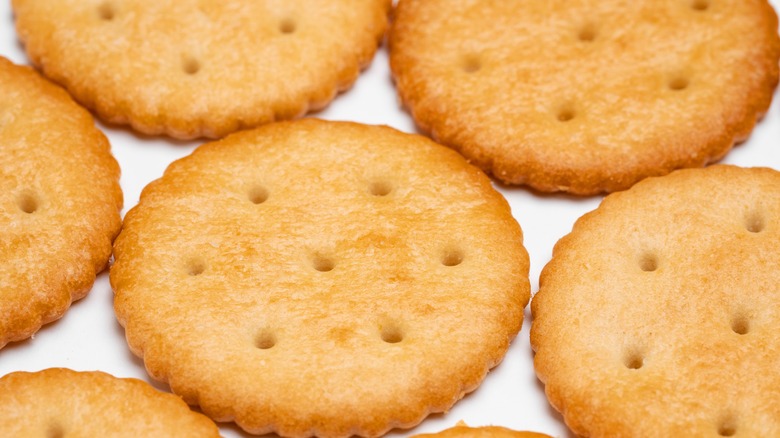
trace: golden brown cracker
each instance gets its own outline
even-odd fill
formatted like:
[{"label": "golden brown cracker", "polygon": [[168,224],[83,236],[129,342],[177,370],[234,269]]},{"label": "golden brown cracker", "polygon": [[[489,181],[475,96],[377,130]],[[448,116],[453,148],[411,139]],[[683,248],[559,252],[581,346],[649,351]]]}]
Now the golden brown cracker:
[{"label": "golden brown cracker", "polygon": [[135,1],[105,0],[12,0],[17,30],[30,58],[47,76],[64,85],[78,101],[111,123],[126,124],[145,134],[166,134],[177,138],[220,137],[236,130],[282,119],[289,119],[326,106],[338,92],[349,88],[356,79],[361,68],[368,65],[386,28],[390,0],[248,0],[232,1],[210,0],[147,0]]},{"label": "golden brown cracker", "polygon": [[535,368],[552,405],[563,413],[567,424],[579,435],[594,437],[702,436],[780,436],[780,371],[777,366],[780,316],[777,305],[780,294],[780,172],[770,169],[715,166],[707,169],[683,170],[639,183],[630,190],[609,195],[597,209],[579,220],[570,234],[557,242],[552,259],[542,272],[539,291],[532,301],[533,318],[531,342],[536,352]]},{"label": "golden brown cracker", "polygon": [[84,297],[90,290],[98,272],[105,268],[110,256],[112,241],[119,231],[122,194],[119,185],[119,167],[110,152],[110,146],[104,135],[96,128],[89,113],[74,103],[65,91],[45,80],[29,67],[17,66],[0,57],[0,252],[3,262],[0,268],[0,345],[28,338],[44,324],[60,318],[74,300]]},{"label": "golden brown cracker", "polygon": [[173,163],[162,177],[145,188],[139,205],[128,213],[122,235],[117,239],[111,279],[116,294],[115,309],[133,351],[143,358],[152,377],[169,382],[173,391],[218,421],[234,420],[251,433],[276,432],[284,436],[378,436],[395,427],[410,428],[430,413],[446,411],[460,398],[477,387],[491,367],[498,365],[523,321],[523,309],[529,297],[528,262],[521,231],[508,206],[483,173],[454,152],[423,138],[388,128],[309,120],[268,125],[199,147],[192,155]]},{"label": "golden brown cracker", "polygon": [[507,184],[525,184],[544,192],[561,191],[585,195],[626,189],[645,177],[665,174],[677,168],[699,167],[723,157],[735,143],[746,139],[756,122],[768,109],[777,82],[780,53],[777,16],[766,0],[534,0],[521,2],[496,0],[400,0],[390,37],[391,65],[400,95],[419,126],[439,141],[458,150],[472,162]]},{"label": "golden brown cracker", "polygon": [[460,437],[469,438],[551,438],[547,435],[531,432],[517,431],[502,427],[496,426],[471,427],[464,425],[458,425],[454,427],[437,433],[415,435],[414,438],[456,438]]},{"label": "golden brown cracker", "polygon": [[0,435],[7,437],[44,437],[51,438],[74,437],[220,437],[219,432],[215,424],[203,415],[194,412],[177,396],[157,391],[146,383],[136,379],[120,379],[102,372],[80,372],[59,368],[53,368],[37,372],[15,372],[0,378]]}]

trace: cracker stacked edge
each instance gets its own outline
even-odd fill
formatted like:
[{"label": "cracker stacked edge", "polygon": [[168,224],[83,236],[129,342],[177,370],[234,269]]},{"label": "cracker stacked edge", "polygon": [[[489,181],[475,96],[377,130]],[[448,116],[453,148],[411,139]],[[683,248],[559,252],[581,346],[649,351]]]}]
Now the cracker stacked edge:
[{"label": "cracker stacked edge", "polygon": [[151,376],[169,383],[173,391],[218,421],[234,421],[251,433],[277,432],[283,436],[378,436],[395,427],[410,428],[431,413],[445,411],[482,381],[489,369],[499,364],[522,323],[524,307],[529,298],[528,261],[519,227],[503,197],[493,189],[488,178],[454,152],[423,138],[388,128],[310,120],[271,125],[232,135],[221,141],[201,146],[190,156],[173,163],[162,178],[145,188],[139,204],[127,214],[123,230],[115,244],[116,262],[111,271],[117,317],[126,330],[129,346],[143,359]]},{"label": "cracker stacked edge", "polygon": [[106,138],[95,126],[91,115],[72,101],[65,91],[45,80],[29,67],[16,66],[0,57],[0,252],[4,261],[0,269],[0,345],[28,338],[43,325],[60,318],[73,301],[84,297],[90,290],[98,272],[105,268],[111,254],[112,240],[119,233],[122,193],[119,184],[120,170],[110,151],[110,146]]}]

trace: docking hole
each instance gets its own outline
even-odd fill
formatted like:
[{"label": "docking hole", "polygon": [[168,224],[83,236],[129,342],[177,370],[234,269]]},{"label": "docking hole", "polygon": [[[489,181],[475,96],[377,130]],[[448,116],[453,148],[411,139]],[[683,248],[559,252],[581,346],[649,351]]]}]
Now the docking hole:
[{"label": "docking hole", "polygon": [[292,18],[286,18],[280,22],[279,27],[279,31],[283,34],[290,34],[295,33],[297,28],[296,23]]},{"label": "docking hole", "polygon": [[248,193],[248,199],[254,204],[258,205],[263,203],[269,198],[269,193],[265,187],[259,186],[254,186]]},{"label": "docking hole", "polygon": [[115,8],[113,4],[109,2],[104,2],[98,6],[98,15],[102,20],[107,21],[111,21],[115,18],[116,14]]},{"label": "docking hole", "polygon": [[749,232],[754,233],[759,233],[764,230],[765,226],[765,222],[763,216],[760,214],[755,212],[748,215],[745,221],[745,227]]},{"label": "docking hole", "polygon": [[314,269],[320,272],[329,272],[333,270],[335,266],[334,261],[330,258],[318,254],[313,256],[312,260],[312,264]]},{"label": "docking hole", "polygon": [[255,338],[255,345],[258,349],[265,350],[273,348],[276,344],[277,340],[275,334],[271,331],[267,329],[264,329],[259,332]]},{"label": "docking hole", "polygon": [[642,271],[647,272],[652,272],[658,270],[658,259],[654,254],[650,253],[644,253],[640,258],[639,265]]},{"label": "docking hole", "polygon": [[624,358],[624,364],[628,369],[637,370],[642,368],[644,364],[644,357],[640,352],[636,351],[629,351]]},{"label": "docking hole", "polygon": [[400,343],[404,338],[401,328],[394,324],[388,324],[383,326],[381,330],[381,338],[385,343],[393,344]]},{"label": "docking hole", "polygon": [[17,204],[19,209],[23,212],[29,214],[35,213],[39,207],[39,203],[37,198],[33,193],[26,192],[19,195],[17,199]]}]

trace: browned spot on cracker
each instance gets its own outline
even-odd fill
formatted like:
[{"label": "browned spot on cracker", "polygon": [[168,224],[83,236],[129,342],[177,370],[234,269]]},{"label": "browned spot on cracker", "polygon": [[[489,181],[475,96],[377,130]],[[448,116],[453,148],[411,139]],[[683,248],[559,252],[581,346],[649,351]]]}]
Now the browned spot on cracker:
[{"label": "browned spot on cracker", "polygon": [[351,339],[355,337],[355,332],[352,328],[346,327],[333,327],[328,332],[328,337],[334,342],[339,345],[343,346],[348,344]]}]

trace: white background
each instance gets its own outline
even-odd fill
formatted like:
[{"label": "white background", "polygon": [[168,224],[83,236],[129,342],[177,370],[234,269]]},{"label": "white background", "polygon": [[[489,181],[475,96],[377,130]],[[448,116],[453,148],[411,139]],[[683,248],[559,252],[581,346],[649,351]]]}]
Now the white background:
[{"label": "white background", "polygon": [[[65,367],[77,370],[100,370],[122,377],[133,377],[149,381],[162,390],[168,390],[165,385],[151,382],[140,359],[133,356],[126,345],[123,328],[115,321],[112,305],[113,295],[105,272],[99,275],[91,292],[85,299],[75,303],[62,319],[43,328],[32,339],[8,345],[0,353],[0,376],[16,370],[33,371],[51,367]],[[472,426],[492,424],[564,437],[570,436],[560,417],[547,403],[542,386],[533,373],[532,352],[529,344],[530,310],[526,308],[526,319],[522,330],[512,345],[503,363],[491,372],[479,389],[455,405],[448,414],[431,416],[412,431],[394,432],[387,436],[398,437],[446,429],[462,419]],[[530,278],[533,292],[537,292],[539,272],[549,260],[554,243],[569,231],[577,217],[599,206],[600,197],[579,198],[563,195],[541,195],[522,188],[498,187],[510,202],[514,214],[522,227],[531,260]],[[327,119],[356,121],[371,124],[385,124],[407,132],[416,132],[411,118],[399,105],[389,71],[387,50],[384,45],[378,52],[370,68],[365,71],[351,90],[340,96],[325,110],[315,116]],[[188,154],[200,143],[174,141],[164,138],[140,136],[126,129],[98,124],[111,140],[114,154],[123,169],[121,183],[125,198],[125,211],[135,205],[144,186],[161,175],[170,162]],[[771,110],[757,127],[749,141],[735,148],[722,162],[746,166],[768,166],[780,170],[780,104],[776,94]],[[22,64],[29,63],[15,35],[12,11],[8,0],[0,0],[0,55]],[[230,437],[245,436],[236,426],[222,425],[222,434]],[[771,0],[776,8],[780,0]]]}]

